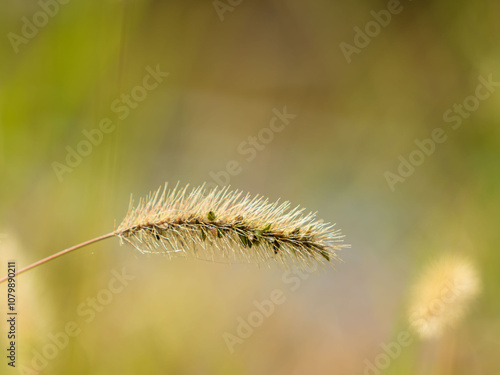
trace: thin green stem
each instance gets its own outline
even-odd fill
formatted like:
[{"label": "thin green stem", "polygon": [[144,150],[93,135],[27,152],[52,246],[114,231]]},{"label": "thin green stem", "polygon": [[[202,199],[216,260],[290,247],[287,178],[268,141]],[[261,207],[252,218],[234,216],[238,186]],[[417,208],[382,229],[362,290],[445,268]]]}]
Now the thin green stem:
[{"label": "thin green stem", "polygon": [[[19,276],[18,275],[34,268],[40,265],[48,262],[71,252],[78,249],[99,241],[115,236],[115,231],[107,234],[97,237],[74,246],[61,251],[50,256],[40,260],[28,266],[21,269],[15,273],[15,276]],[[0,284],[6,281],[10,277],[6,276],[0,279]]]}]

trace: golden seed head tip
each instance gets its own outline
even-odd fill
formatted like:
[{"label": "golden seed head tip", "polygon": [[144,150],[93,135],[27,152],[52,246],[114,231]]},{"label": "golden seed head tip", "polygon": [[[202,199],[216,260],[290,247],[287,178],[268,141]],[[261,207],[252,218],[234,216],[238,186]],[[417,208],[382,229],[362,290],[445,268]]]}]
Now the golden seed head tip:
[{"label": "golden seed head tip", "polygon": [[192,189],[177,186],[169,191],[166,186],[140,200],[137,206],[131,205],[127,214],[115,233],[124,242],[128,242],[144,253],[163,253],[169,255],[180,255],[217,261],[236,262],[268,263],[274,260],[287,267],[287,260],[291,260],[296,266],[303,268],[318,263],[325,263],[338,258],[337,251],[344,247],[343,238],[339,230],[334,230],[332,225],[316,220],[314,214],[303,215],[304,209],[295,208],[290,210],[290,202],[278,202],[270,203],[262,197],[243,196],[241,191],[232,190],[228,187],[223,188],[205,189],[203,185]]},{"label": "golden seed head tip", "polygon": [[428,267],[414,286],[409,314],[410,326],[423,338],[439,337],[446,328],[453,327],[462,319],[471,303],[481,290],[481,284],[479,275],[474,266],[468,259],[457,255],[446,255]]}]

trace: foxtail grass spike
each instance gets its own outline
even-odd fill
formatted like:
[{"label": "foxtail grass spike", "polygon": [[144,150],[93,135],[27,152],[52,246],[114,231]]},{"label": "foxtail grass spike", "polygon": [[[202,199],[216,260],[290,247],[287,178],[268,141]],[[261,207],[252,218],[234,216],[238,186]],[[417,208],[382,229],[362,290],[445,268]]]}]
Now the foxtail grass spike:
[{"label": "foxtail grass spike", "polygon": [[464,316],[481,290],[481,282],[479,274],[473,263],[463,256],[446,254],[440,258],[428,267],[414,286],[409,315],[410,326],[419,334],[422,339],[436,338],[442,335],[446,329],[455,327]]}]

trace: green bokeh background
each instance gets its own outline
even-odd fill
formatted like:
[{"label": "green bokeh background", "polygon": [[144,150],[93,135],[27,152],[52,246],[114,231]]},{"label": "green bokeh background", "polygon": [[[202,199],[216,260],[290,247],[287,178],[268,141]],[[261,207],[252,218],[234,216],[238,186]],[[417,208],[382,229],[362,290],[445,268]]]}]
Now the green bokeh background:
[{"label": "green bokeh background", "polygon": [[[113,239],[86,248],[25,274],[18,279],[18,365],[32,367],[33,357],[51,342],[49,336],[64,330],[67,322],[76,321],[82,332],[48,361],[42,374],[361,374],[382,351],[380,344],[392,342],[407,325],[406,311],[412,283],[428,262],[452,251],[467,255],[478,267],[484,290],[458,328],[439,342],[422,342],[415,338],[382,374],[457,374],[496,373],[500,367],[499,223],[500,90],[493,92],[455,131],[443,119],[444,112],[475,92],[479,76],[500,81],[498,37],[499,2],[401,1],[402,10],[348,64],[339,46],[343,42],[353,44],[355,26],[362,28],[373,18],[369,11],[387,9],[386,1],[346,3],[326,1],[242,1],[219,17],[212,1],[69,1],[16,53],[7,34],[21,34],[24,16],[30,19],[42,8],[34,1],[3,0],[0,10],[0,194],[0,275],[5,275],[7,259],[15,259],[21,267],[74,244],[111,231],[126,213],[130,194],[141,196],[167,182],[200,185],[235,159],[243,170],[228,182],[235,188],[302,205],[341,228],[352,248],[342,252],[343,263],[328,271],[306,276],[294,292],[283,279],[284,270],[145,256]],[[438,126],[446,130],[447,140],[392,192],[383,176],[387,171],[396,172],[400,155],[406,158]],[[235,334],[239,316],[245,319],[275,288],[284,292],[286,301],[231,353],[223,340],[224,332]],[[84,138],[82,131],[98,128],[101,118],[112,118],[117,128],[59,180],[52,163],[64,163],[68,147],[75,149]],[[121,122],[110,109],[111,103],[142,83],[148,66],[170,73],[167,78]],[[269,125],[274,107],[298,116],[249,162],[237,146]],[[123,267],[136,278],[87,324],[76,309],[89,298],[95,297]],[[437,347],[455,344],[451,364],[444,366]],[[4,321],[6,289],[0,288],[0,319]],[[0,361],[1,374],[17,373]],[[0,343],[6,343],[6,325],[2,322]]]}]

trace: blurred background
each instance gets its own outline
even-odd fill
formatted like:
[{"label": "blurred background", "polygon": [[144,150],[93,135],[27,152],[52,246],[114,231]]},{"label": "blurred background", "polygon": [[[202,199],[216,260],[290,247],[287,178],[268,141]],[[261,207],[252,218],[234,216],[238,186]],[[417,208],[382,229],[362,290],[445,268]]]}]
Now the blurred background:
[{"label": "blurred background", "polygon": [[[2,358],[2,373],[79,374],[452,374],[495,373],[500,368],[499,223],[500,91],[492,82],[500,82],[499,2],[359,1],[351,4],[327,1],[155,1],[151,0],[27,1],[4,0],[0,8],[0,164],[2,179],[0,186],[0,276],[7,273],[7,260],[15,258],[20,268],[62,249],[113,230],[126,213],[131,192],[137,198],[166,183],[220,184],[304,206],[326,221],[337,223],[352,248],[341,251],[343,262],[324,272],[287,275],[282,269],[146,256],[112,238],[30,271],[18,279],[18,369],[11,370]],[[484,289],[461,324],[444,338],[422,342],[417,336],[385,365],[383,344],[394,342],[408,327],[407,309],[412,284],[429,262],[450,251],[466,255],[478,269]],[[228,337],[238,337],[240,326],[277,289],[285,299],[244,338],[228,346]],[[438,127],[447,137],[430,155],[419,154],[416,140],[429,139]],[[282,131],[266,131],[277,112],[289,114]],[[120,291],[109,292],[118,274],[125,274]],[[64,340],[68,322],[79,327],[74,337]],[[6,287],[2,284],[0,300],[2,319],[6,308]],[[441,357],[439,348],[453,342],[453,353]],[[240,167],[230,175],[225,171],[232,160]],[[1,343],[6,343],[6,324],[1,324]]]}]

